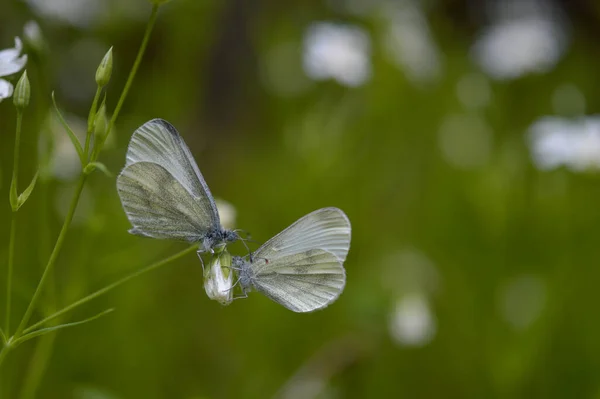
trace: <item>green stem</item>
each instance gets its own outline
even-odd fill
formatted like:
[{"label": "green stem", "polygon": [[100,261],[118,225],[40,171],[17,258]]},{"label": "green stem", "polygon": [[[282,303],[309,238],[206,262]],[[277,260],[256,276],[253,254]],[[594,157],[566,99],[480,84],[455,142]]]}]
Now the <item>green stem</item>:
[{"label": "green stem", "polygon": [[96,298],[134,278],[172,262],[188,254],[198,250],[198,245],[193,245],[169,257],[138,270],[131,273],[111,284],[94,292],[47,317],[24,330],[22,334],[26,334],[40,327],[46,323],[68,312],[73,309],[86,303]]},{"label": "green stem", "polygon": [[111,132],[129,91],[137,72],[148,44],[150,36],[156,21],[160,5],[156,4],[153,7],[146,29],[143,40],[133,66],[129,75],[121,96],[114,111],[108,126],[106,133],[103,138],[99,140],[92,153],[91,162],[95,162],[102,148],[105,141]]},{"label": "green stem", "polygon": [[71,222],[75,213],[76,208],[87,177],[88,176],[82,173],[80,177],[66,217],[57,240],[54,248],[33,296],[15,334],[18,338],[27,324],[36,306],[43,288],[50,275],[57,258],[63,245]]},{"label": "green stem", "polygon": [[11,347],[9,345],[5,344],[0,352],[0,365],[2,364],[8,354],[9,351]]},{"label": "green stem", "polygon": [[13,172],[11,184],[11,191],[15,190],[13,194],[17,194],[18,170],[19,165],[20,145],[21,128],[22,122],[23,112],[19,109],[17,109],[17,115],[16,134],[14,146],[13,168]]},{"label": "green stem", "polygon": [[[20,336],[31,317],[41,293],[42,289],[46,282],[61,249],[69,226],[71,222],[87,177],[84,172],[80,177],[71,202],[70,208],[52,253],[32,298],[15,334],[16,339]],[[152,11],[139,52],[120,97],[118,103],[107,130],[106,138],[110,132],[116,120],[129,91],[142,59],[149,40],[150,35],[156,20],[159,6],[154,4]],[[102,147],[104,140],[94,147],[92,158],[94,162]]]},{"label": "green stem", "polygon": [[30,362],[28,371],[23,383],[20,395],[20,399],[32,399],[34,398],[49,362],[52,355],[54,342],[55,342],[57,336],[56,332],[42,336],[37,343],[35,351]]},{"label": "green stem", "polygon": [[12,216],[10,233],[9,244],[8,264],[7,279],[7,286],[6,309],[5,331],[6,337],[10,336],[10,320],[11,308],[12,286],[12,280],[14,261],[15,244],[17,219],[17,213],[13,211]]},{"label": "green stem", "polygon": [[94,120],[97,110],[97,106],[100,95],[102,91],[102,88],[98,86],[89,114],[88,119],[88,123],[86,139],[84,147],[85,162],[89,161],[89,150],[90,146],[91,138],[94,128]]},{"label": "green stem", "polygon": [[16,213],[18,209],[18,188],[18,174],[20,147],[20,143],[22,120],[23,114],[21,110],[17,108],[17,116],[16,133],[14,146],[13,169],[13,173],[10,190],[10,200],[13,213],[11,220],[10,236],[9,241],[9,249],[7,271],[7,285],[6,310],[5,333],[7,337],[10,336],[10,318],[11,310],[12,288],[12,280],[14,261],[14,255],[16,239],[16,225],[17,227]]}]

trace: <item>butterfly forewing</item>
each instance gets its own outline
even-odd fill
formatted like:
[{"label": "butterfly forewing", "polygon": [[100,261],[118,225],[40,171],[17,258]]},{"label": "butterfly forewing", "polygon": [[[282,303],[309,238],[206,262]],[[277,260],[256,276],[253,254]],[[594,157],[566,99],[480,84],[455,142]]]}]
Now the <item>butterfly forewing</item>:
[{"label": "butterfly forewing", "polygon": [[160,165],[169,173],[194,197],[205,200],[202,204],[212,220],[214,226],[219,226],[219,218],[216,206],[211,193],[189,149],[175,128],[169,123],[161,119],[155,119],[146,123],[136,130],[132,136],[127,152],[126,167],[141,162],[150,162]]},{"label": "butterfly forewing", "polygon": [[151,162],[138,162],[125,167],[117,179],[117,186],[123,207],[129,219],[133,226],[132,233],[156,238],[165,238],[183,240],[192,242],[199,241],[212,227],[213,220],[207,197],[195,198],[183,187],[177,179],[162,166]]},{"label": "butterfly forewing", "polygon": [[334,254],[341,262],[345,261],[350,246],[351,228],[349,220],[341,209],[329,207],[317,210],[303,217],[261,246],[254,254],[255,258],[261,258],[271,259],[299,253],[312,249],[319,248]]},{"label": "butterfly forewing", "polygon": [[335,254],[319,249],[312,249],[306,251],[272,259],[267,262],[263,259],[255,259],[255,262],[249,265],[252,269],[252,283],[255,289],[294,312],[308,312],[320,309],[335,301],[343,290],[345,283],[345,272],[341,262]]}]

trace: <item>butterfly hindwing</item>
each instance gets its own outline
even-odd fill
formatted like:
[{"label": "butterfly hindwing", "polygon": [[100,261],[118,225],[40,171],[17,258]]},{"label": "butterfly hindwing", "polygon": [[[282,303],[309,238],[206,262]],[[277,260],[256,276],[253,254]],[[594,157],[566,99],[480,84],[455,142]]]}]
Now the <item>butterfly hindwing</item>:
[{"label": "butterfly hindwing", "polygon": [[162,166],[151,162],[137,162],[124,168],[117,180],[117,187],[124,210],[133,226],[132,233],[155,238],[164,238],[181,240],[193,242],[201,240],[213,225],[213,218],[206,203],[206,199],[193,197],[180,183],[177,179]]},{"label": "butterfly hindwing", "polygon": [[289,309],[296,312],[308,312],[320,309],[335,301],[344,289],[345,283],[345,271],[340,260],[332,253],[318,248],[305,251],[268,260],[255,258],[254,263],[248,265],[251,269],[253,287],[258,291]]}]

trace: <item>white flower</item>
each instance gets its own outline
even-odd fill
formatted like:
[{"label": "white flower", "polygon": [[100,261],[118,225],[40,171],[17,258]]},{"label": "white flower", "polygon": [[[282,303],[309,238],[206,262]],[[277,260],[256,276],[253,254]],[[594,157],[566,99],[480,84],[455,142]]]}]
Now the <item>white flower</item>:
[{"label": "white flower", "polygon": [[225,229],[232,229],[235,227],[237,212],[235,207],[231,203],[216,197],[215,201],[220,218],[221,224]]},{"label": "white flower", "polygon": [[536,121],[529,129],[529,135],[531,151],[534,163],[540,170],[551,170],[564,165],[572,171],[577,172],[589,170],[600,171],[600,115],[590,115],[575,119],[562,118],[553,116],[543,117]]},{"label": "white flower", "polygon": [[27,61],[27,55],[20,55],[22,50],[22,41],[17,37],[15,37],[15,47],[0,51],[0,102],[4,99],[9,98],[13,93],[13,85],[9,82],[1,78],[5,76],[8,76],[16,73],[23,69]]},{"label": "white flower", "polygon": [[335,79],[340,84],[351,87],[356,87],[365,83],[371,75],[370,38],[367,32],[360,27],[326,22],[317,22],[310,25],[304,36],[304,52],[303,61],[305,72],[311,79],[318,80]]},{"label": "white flower", "polygon": [[214,254],[210,262],[206,267],[204,273],[204,286],[206,294],[210,299],[215,300],[224,305],[230,304],[233,299],[233,274],[230,269],[231,265],[231,256],[224,248],[222,253]]}]

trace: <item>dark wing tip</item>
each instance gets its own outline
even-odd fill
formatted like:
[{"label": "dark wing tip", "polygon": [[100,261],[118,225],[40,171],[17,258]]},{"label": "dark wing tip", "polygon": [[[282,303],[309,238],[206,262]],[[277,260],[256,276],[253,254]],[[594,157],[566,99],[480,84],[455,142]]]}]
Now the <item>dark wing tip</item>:
[{"label": "dark wing tip", "polygon": [[142,127],[149,124],[155,124],[160,126],[164,128],[172,135],[177,137],[179,139],[180,135],[176,128],[169,122],[161,118],[155,118],[145,123]]}]

